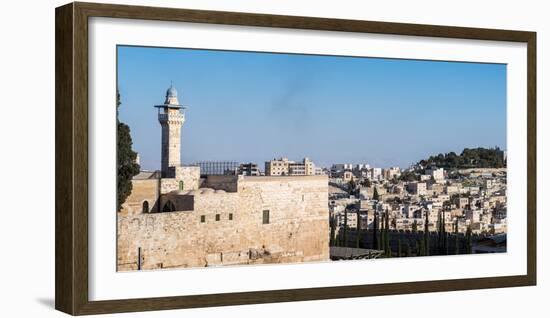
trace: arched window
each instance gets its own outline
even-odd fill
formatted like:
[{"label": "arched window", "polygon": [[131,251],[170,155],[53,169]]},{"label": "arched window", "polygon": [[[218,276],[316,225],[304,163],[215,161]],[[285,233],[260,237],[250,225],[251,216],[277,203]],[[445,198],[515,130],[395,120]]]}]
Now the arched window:
[{"label": "arched window", "polygon": [[148,201],[144,201],[142,205],[142,213],[148,213],[149,211],[149,205]]},{"label": "arched window", "polygon": [[179,191],[183,191],[184,187],[184,182],[183,181],[179,181]]},{"label": "arched window", "polygon": [[163,208],[163,212],[171,212],[175,211],[175,206],[171,201],[167,201],[164,206]]}]

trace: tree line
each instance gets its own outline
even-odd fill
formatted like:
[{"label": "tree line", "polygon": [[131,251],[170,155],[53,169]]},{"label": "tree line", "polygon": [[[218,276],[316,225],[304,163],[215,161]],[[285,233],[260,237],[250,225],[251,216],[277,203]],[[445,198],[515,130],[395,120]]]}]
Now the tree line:
[{"label": "tree line", "polygon": [[[460,234],[458,220],[453,224],[452,234],[446,231],[443,212],[439,213],[435,231],[430,232],[428,215],[426,212],[423,231],[419,231],[416,219],[412,226],[412,231],[402,232],[394,230],[388,210],[379,213],[374,212],[373,229],[362,229],[359,209],[352,209],[350,205],[344,212],[343,226],[336,235],[337,220],[334,216],[330,221],[330,246],[365,248],[383,251],[382,257],[397,257],[468,254],[472,254],[473,236],[470,226],[464,235]],[[348,216],[352,213],[356,214],[357,222],[356,229],[351,230],[348,225]]]},{"label": "tree line", "polygon": [[417,164],[423,167],[426,167],[434,165],[440,168],[457,169],[478,168],[501,168],[505,167],[504,153],[505,152],[498,147],[492,148],[485,148],[480,147],[476,148],[465,148],[459,156],[454,152],[452,152],[431,156],[427,159],[420,160]]}]

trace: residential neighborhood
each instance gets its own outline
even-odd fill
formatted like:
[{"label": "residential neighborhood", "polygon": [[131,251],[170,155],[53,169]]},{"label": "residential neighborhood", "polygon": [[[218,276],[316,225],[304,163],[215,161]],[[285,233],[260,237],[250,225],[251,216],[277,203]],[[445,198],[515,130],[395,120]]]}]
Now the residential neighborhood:
[{"label": "residential neighborhood", "polygon": [[[430,255],[425,245],[423,253],[421,244],[430,244],[431,253],[444,254],[457,254],[489,251],[481,248],[476,251],[476,242],[482,239],[499,237],[498,247],[491,251],[506,251],[505,240],[507,229],[506,168],[484,168],[450,169],[441,168],[434,165],[423,166],[419,164],[402,171],[399,167],[378,168],[365,164],[335,164],[330,168],[329,189],[329,203],[331,222],[331,245],[353,246],[353,242],[357,242],[357,247],[365,247],[384,250],[384,244],[398,245],[389,252],[394,254],[401,250],[400,256],[405,256],[407,250],[416,255]],[[437,237],[430,243],[426,243],[426,233]],[[382,242],[389,237],[395,237],[398,242]]]}]

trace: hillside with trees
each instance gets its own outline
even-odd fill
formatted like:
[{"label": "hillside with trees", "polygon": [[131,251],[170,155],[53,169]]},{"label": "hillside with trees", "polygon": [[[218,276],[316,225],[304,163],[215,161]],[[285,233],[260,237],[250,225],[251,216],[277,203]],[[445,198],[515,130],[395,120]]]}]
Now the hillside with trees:
[{"label": "hillside with trees", "polygon": [[451,152],[444,154],[439,154],[435,156],[431,156],[427,159],[419,161],[417,164],[423,167],[434,165],[441,168],[454,169],[483,168],[502,168],[506,167],[504,159],[504,152],[497,147],[493,148],[485,148],[480,147],[476,148],[465,148],[459,156],[455,152]]}]

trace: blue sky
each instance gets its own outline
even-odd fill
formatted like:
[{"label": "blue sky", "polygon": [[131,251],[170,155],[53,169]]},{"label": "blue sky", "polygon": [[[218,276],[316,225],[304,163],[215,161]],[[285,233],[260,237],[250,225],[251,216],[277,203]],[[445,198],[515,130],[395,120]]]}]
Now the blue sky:
[{"label": "blue sky", "polygon": [[263,168],[264,161],[283,156],[296,160],[308,157],[322,167],[335,163],[368,163],[379,167],[396,166],[406,167],[429,155],[452,151],[459,152],[466,147],[500,147],[506,150],[506,64],[469,63],[264,53],[118,46],[118,85],[121,96],[119,119],[130,126],[135,150],[140,154],[142,169],[160,169],[160,127],[154,105],[163,103],[166,90],[172,81],[178,91],[180,103],[189,106],[182,132],[182,163],[209,160],[233,160],[241,162],[256,162]]}]

